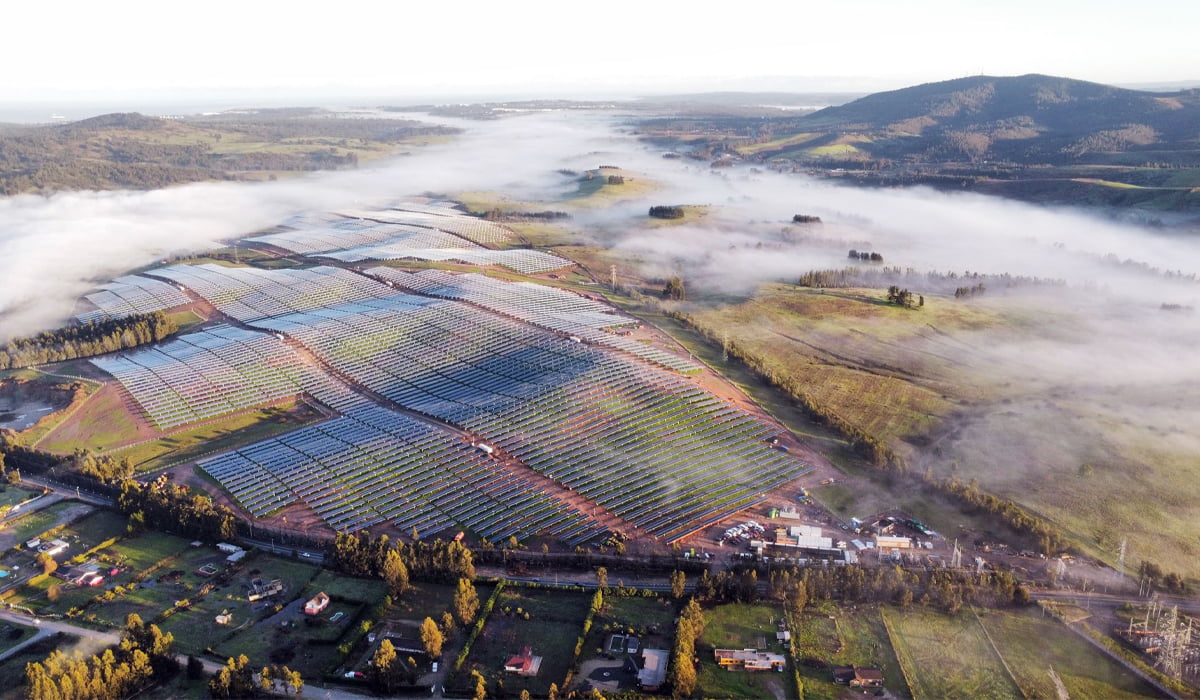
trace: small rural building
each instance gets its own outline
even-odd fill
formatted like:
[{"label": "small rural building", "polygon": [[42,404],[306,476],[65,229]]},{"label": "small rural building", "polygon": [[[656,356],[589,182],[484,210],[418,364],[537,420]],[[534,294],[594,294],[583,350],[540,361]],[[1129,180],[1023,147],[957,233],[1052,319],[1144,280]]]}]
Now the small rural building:
[{"label": "small rural building", "polygon": [[60,539],[56,539],[49,542],[40,544],[37,548],[38,552],[44,553],[52,556],[56,556],[66,551],[69,547],[68,543]]},{"label": "small rural building", "polygon": [[786,658],[782,655],[759,651],[755,649],[732,650],[726,649],[714,649],[714,656],[718,665],[729,670],[739,669],[752,670],[770,670],[783,671],[786,666]]},{"label": "small rural building", "polygon": [[326,609],[330,602],[330,598],[323,590],[307,602],[304,607],[304,613],[308,615],[315,615],[319,614]]},{"label": "small rural building", "polygon": [[637,674],[639,689],[646,692],[658,691],[665,681],[669,659],[669,650],[643,648],[642,653],[642,665]]},{"label": "small rural building", "polygon": [[222,542],[216,545],[218,550],[227,554],[232,554],[243,550],[243,548],[241,547],[230,543]]},{"label": "small rural building", "polygon": [[522,676],[533,676],[537,675],[542,661],[542,657],[533,655],[530,645],[524,645],[519,654],[512,656],[505,662],[504,669],[506,672],[515,673]]},{"label": "small rural building", "polygon": [[884,677],[881,669],[873,667],[842,666],[844,667],[835,667],[833,675],[835,683],[852,687],[865,688],[881,688],[884,684]]},{"label": "small rural building", "polygon": [[225,561],[230,564],[234,564],[242,560],[247,555],[247,551],[239,549],[239,550],[234,552],[230,554],[226,557]]},{"label": "small rural building", "polygon": [[900,536],[888,536],[880,535],[875,538],[876,547],[882,550],[895,549],[911,549],[913,545],[911,538]]},{"label": "small rural building", "polygon": [[256,602],[263,599],[274,596],[283,591],[284,585],[281,579],[273,579],[269,582],[265,582],[260,579],[252,579],[250,586],[250,591],[248,595],[249,602]]},{"label": "small rural building", "polygon": [[232,615],[227,610],[223,610],[221,614],[220,614],[215,617],[215,622],[217,625],[226,626],[230,623],[232,619]]}]

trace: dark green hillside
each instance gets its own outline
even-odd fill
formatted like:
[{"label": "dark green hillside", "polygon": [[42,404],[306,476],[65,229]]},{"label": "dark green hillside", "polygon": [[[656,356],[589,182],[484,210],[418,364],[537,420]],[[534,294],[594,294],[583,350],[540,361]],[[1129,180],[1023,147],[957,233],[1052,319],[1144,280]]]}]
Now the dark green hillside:
[{"label": "dark green hillside", "polygon": [[1200,150],[1200,90],[1165,93],[1144,92],[1057,77],[1030,75],[1014,77],[975,76],[873,94],[842,106],[827,108],[799,120],[798,126],[805,131],[857,133],[872,139],[858,148],[874,156],[892,158],[919,155],[941,161],[1001,159],[1022,163],[1096,162],[1095,154],[1137,151],[1175,152]]}]

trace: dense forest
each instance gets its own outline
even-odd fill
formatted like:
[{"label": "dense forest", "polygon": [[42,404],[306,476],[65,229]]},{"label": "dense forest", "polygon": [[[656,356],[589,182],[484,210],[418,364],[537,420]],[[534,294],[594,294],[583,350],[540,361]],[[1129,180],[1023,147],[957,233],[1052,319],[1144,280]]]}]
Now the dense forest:
[{"label": "dense forest", "polygon": [[94,321],[41,333],[33,337],[13,339],[0,347],[0,370],[26,367],[87,357],[128,349],[160,341],[178,331],[178,325],[162,311]]}]

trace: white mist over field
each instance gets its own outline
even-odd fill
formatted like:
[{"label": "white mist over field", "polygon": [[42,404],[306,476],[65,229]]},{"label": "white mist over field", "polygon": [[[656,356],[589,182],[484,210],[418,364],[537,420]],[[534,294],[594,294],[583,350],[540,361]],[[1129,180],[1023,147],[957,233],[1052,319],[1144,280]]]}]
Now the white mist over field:
[{"label": "white mist over field", "polygon": [[56,327],[67,321],[78,298],[96,285],[169,256],[199,252],[280,222],[292,213],[377,203],[412,194],[498,188],[517,197],[535,197],[564,186],[563,177],[553,171],[567,164],[559,162],[563,155],[599,146],[608,132],[593,120],[551,115],[535,120],[512,119],[469,123],[470,130],[451,143],[428,147],[382,164],[351,171],[319,173],[275,182],[251,183],[198,183],[151,191],[65,192],[48,196],[24,195],[0,199],[0,340]]},{"label": "white mist over field", "polygon": [[[1193,309],[1200,308],[1200,235],[1117,222],[1081,210],[1041,207],[973,194],[952,194],[923,189],[862,189],[744,166],[718,170],[688,159],[667,159],[641,142],[611,113],[562,111],[527,114],[483,122],[419,117],[465,129],[456,139],[358,170],[315,174],[278,182],[195,184],[148,192],[81,192],[0,199],[0,338],[23,335],[64,324],[80,296],[104,281],[172,255],[197,252],[277,224],[293,213],[378,204],[409,195],[488,191],[538,210],[560,210],[578,184],[568,172],[612,165],[657,184],[655,192],[607,206],[577,209],[568,224],[589,242],[618,249],[652,279],[680,273],[697,298],[746,298],[763,282],[793,282],[805,271],[846,268],[848,249],[881,253],[887,266],[929,271],[1034,277],[1066,283],[1005,290],[991,284],[980,305],[1016,298],[1031,311],[1020,333],[989,329],[942,334],[918,321],[927,343],[906,351],[934,353],[993,389],[993,403],[965,401],[959,413],[946,419],[937,458],[925,450],[912,466],[959,464],[1002,492],[1039,502],[1040,483],[1052,497],[1089,499],[1111,510],[1113,527],[1134,527],[1137,518],[1119,492],[1096,494],[1084,483],[1065,497],[1047,481],[1072,476],[1085,463],[1123,474],[1128,492],[1154,491],[1170,501],[1158,524],[1182,528],[1199,516],[1200,485],[1179,469],[1149,478],[1151,464],[1194,464],[1200,451],[1200,317]],[[707,215],[683,225],[647,226],[647,208],[659,204],[703,205]],[[793,214],[818,215],[823,224],[792,226]],[[912,288],[933,298],[954,290],[945,288]]]}]

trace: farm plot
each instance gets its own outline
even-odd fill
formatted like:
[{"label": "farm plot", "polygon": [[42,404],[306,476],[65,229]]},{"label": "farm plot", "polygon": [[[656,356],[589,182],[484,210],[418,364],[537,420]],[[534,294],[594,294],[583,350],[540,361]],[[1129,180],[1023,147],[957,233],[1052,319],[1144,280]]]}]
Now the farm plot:
[{"label": "farm plot", "polygon": [[294,222],[290,230],[249,238],[248,241],[268,244],[297,254],[310,255],[339,251],[348,251],[380,246],[390,246],[397,249],[482,248],[466,239],[434,229],[401,224],[388,224],[357,219],[338,219],[327,222]]},{"label": "farm plot", "polygon": [[546,252],[518,249],[496,251],[484,248],[456,248],[418,249],[400,243],[358,247],[343,251],[322,253],[317,255],[347,262],[358,262],[368,260],[390,260],[409,259],[439,262],[451,261],[481,266],[499,265],[523,274],[539,274],[575,265],[572,261]]},{"label": "farm plot", "polygon": [[778,654],[786,654],[785,650],[775,639],[783,613],[779,607],[763,604],[728,604],[705,611],[705,629],[696,644],[696,653],[700,660],[696,667],[699,692],[705,698],[753,698],[792,697],[795,693],[795,686],[790,674],[767,671],[726,670],[718,666],[713,655],[714,649],[753,649]]},{"label": "farm plot", "polygon": [[206,299],[224,313],[242,322],[247,322],[276,315],[313,310],[335,305],[389,297],[397,293],[385,285],[349,271],[331,267],[319,267],[279,270],[268,270],[246,267],[228,267],[212,264],[197,265],[179,265],[152,270],[146,274],[171,280],[189,288]]},{"label": "farm plot", "polygon": [[[345,415],[345,419],[251,446],[201,465],[257,517],[299,500],[309,503],[334,529],[355,530],[383,521],[432,532],[459,526],[491,540],[545,533],[573,546],[604,537],[619,519],[669,542],[761,501],[765,492],[804,473],[807,467],[764,443],[772,429],[679,376],[610,349],[566,340],[563,336],[460,302],[403,294],[378,281],[333,268],[275,271],[209,266],[175,266],[155,273],[186,284],[227,312],[262,329],[298,341],[343,376],[407,408],[459,426],[483,442],[487,460],[447,433],[366,405],[366,398],[318,373],[292,370],[281,383],[294,392],[302,388]],[[229,402],[217,388],[232,383],[233,370],[220,367],[195,373],[190,366],[210,360],[210,348],[230,341],[229,362],[244,358],[251,343],[262,354],[276,339],[237,329],[212,329],[182,350],[189,362],[140,368],[153,377],[145,401],[166,401],[160,375],[178,376],[176,393],[209,412],[228,410]],[[606,509],[595,518],[582,516],[588,500]],[[594,308],[581,315],[595,324],[601,314]],[[446,459],[446,469],[429,469],[432,459]],[[425,449],[435,450],[440,457],[426,459]],[[292,352],[279,342],[276,352]]]},{"label": "farm plot", "polygon": [[806,698],[838,698],[844,695],[845,687],[833,683],[832,668],[838,666],[854,666],[880,668],[883,672],[885,687],[893,696],[909,697],[908,688],[878,608],[858,606],[853,610],[828,603],[811,606],[805,614],[791,618],[796,627],[791,630],[794,656],[798,670],[803,680]]},{"label": "farm plot", "polygon": [[885,608],[881,612],[889,630],[893,646],[914,698],[977,697],[1022,697],[1021,690],[989,643],[981,627],[974,617],[966,612],[953,617],[934,611],[919,609],[901,612]]},{"label": "farm plot", "polygon": [[444,430],[393,411],[377,407],[357,409],[340,418],[200,462],[198,466],[219,481],[249,512],[260,516],[300,499],[312,507],[334,530],[354,531],[387,520],[404,532],[416,527],[422,533],[435,533],[455,527],[464,527],[494,542],[513,536],[524,538],[543,529],[568,525],[587,531],[585,515],[532,488],[528,482],[498,468],[479,451]]},{"label": "farm plot", "polygon": [[[502,678],[506,691],[516,693],[526,688],[533,696],[546,696],[551,683],[562,685],[572,660],[575,645],[588,611],[591,596],[583,593],[571,593],[552,590],[506,587],[501,593],[481,633],[476,639],[461,672],[465,674],[477,669],[488,679]],[[542,658],[536,677],[504,672],[505,662],[522,651],[528,645],[533,656]]]}]

